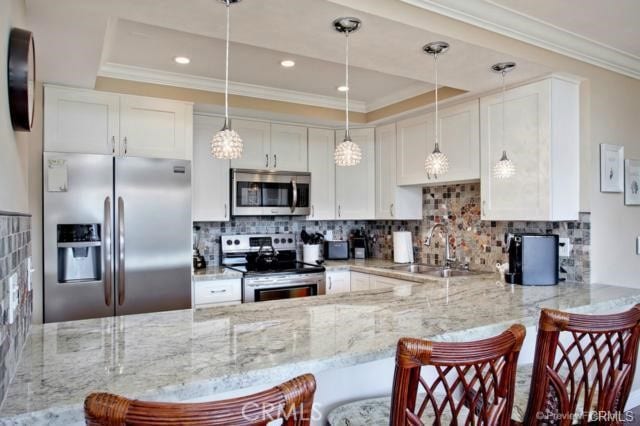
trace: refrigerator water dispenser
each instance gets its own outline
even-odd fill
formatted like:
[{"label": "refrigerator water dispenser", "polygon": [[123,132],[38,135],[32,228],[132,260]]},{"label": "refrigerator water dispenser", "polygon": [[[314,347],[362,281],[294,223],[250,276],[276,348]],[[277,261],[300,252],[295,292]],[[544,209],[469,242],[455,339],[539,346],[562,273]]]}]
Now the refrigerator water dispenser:
[{"label": "refrigerator water dispenser", "polygon": [[66,224],[57,226],[58,270],[58,283],[64,283],[100,281],[102,278],[101,245],[102,245],[100,233],[102,227],[98,224]]}]

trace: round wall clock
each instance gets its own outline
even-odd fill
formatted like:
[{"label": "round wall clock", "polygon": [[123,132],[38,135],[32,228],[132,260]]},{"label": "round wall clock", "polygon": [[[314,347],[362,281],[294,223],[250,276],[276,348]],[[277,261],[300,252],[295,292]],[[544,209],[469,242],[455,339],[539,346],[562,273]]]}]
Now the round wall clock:
[{"label": "round wall clock", "polygon": [[17,131],[30,131],[32,127],[34,114],[35,78],[35,52],[33,34],[29,31],[17,28],[13,28],[10,32],[8,54],[8,86],[10,113],[13,129]]}]

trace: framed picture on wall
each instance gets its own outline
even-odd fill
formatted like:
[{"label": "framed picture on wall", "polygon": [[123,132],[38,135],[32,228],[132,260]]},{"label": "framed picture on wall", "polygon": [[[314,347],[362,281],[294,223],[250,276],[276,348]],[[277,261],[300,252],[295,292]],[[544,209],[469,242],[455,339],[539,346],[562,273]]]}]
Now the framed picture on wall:
[{"label": "framed picture on wall", "polygon": [[640,206],[640,160],[627,159],[625,162],[625,184],[624,188],[625,200],[625,205],[636,206]]},{"label": "framed picture on wall", "polygon": [[624,191],[624,178],[623,174],[624,166],[624,147],[619,145],[601,144],[600,147],[600,180],[601,192],[619,193]]}]

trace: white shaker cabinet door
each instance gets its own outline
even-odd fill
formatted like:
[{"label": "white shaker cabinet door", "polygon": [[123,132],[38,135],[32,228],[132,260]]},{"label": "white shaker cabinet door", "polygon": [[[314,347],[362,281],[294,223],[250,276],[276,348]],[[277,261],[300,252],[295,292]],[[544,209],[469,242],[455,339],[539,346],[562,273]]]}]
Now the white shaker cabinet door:
[{"label": "white shaker cabinet door", "polygon": [[304,172],[308,171],[308,162],[307,155],[308,151],[307,132],[307,127],[278,124],[271,124],[271,162],[270,166],[275,170]]},{"label": "white shaker cabinet door", "polygon": [[187,103],[169,100],[126,95],[121,97],[120,142],[120,155],[151,158],[185,159],[190,160],[192,155],[193,105]]},{"label": "white shaker cabinet door", "polygon": [[192,171],[193,215],[193,221],[228,221],[230,210],[229,202],[230,176],[230,161],[217,159],[212,156],[210,146],[212,136],[221,129],[224,123],[224,118],[204,115],[194,115],[194,137]]},{"label": "white shaker cabinet door", "polygon": [[268,169],[273,167],[273,160],[271,157],[271,124],[267,122],[239,119],[234,119],[231,124],[233,129],[238,133],[243,142],[243,150],[242,157],[231,161],[232,168],[245,169]]},{"label": "white shaker cabinet door", "polygon": [[429,152],[433,151],[434,137],[434,121],[433,114],[430,113],[397,122],[396,176],[398,185],[411,185],[426,184],[428,181],[424,166],[425,159]]},{"label": "white shaker cabinet door", "polygon": [[351,291],[351,282],[350,271],[326,271],[326,293],[331,294],[349,292]]},{"label": "white shaker cabinet door", "polygon": [[[359,145],[362,151],[362,158],[359,164],[355,166],[336,166],[336,219],[366,220],[375,218],[375,150],[374,129],[354,129],[350,131],[353,142]],[[344,139],[344,131],[336,131],[336,146]]]},{"label": "white shaker cabinet door", "polygon": [[119,147],[119,109],[120,95],[90,90],[52,86],[46,85],[44,91],[44,151],[51,152],[60,152],[117,155]]},{"label": "white shaker cabinet door", "polygon": [[480,153],[479,102],[476,98],[473,101],[443,109],[439,112],[439,129],[440,137],[439,141],[441,151],[447,155],[449,162],[449,170],[444,176],[432,177],[432,181],[445,183],[454,182],[461,182],[480,179]]},{"label": "white shaker cabinet door", "polygon": [[309,161],[309,171],[311,174],[311,210],[310,214],[307,218],[310,220],[333,220],[336,218],[335,179],[336,168],[334,159],[335,135],[334,131],[329,129],[323,129],[309,128],[309,145],[308,149]]}]

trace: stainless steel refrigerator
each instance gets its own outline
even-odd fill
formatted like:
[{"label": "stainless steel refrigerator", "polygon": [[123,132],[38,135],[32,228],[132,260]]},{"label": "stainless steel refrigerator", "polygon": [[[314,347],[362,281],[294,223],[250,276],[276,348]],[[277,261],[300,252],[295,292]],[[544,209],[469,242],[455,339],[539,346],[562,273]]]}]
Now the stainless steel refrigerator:
[{"label": "stainless steel refrigerator", "polygon": [[190,161],[136,158],[115,158],[103,155],[56,153],[46,152],[44,156],[44,322],[54,322],[187,308],[191,307],[191,174]]}]

